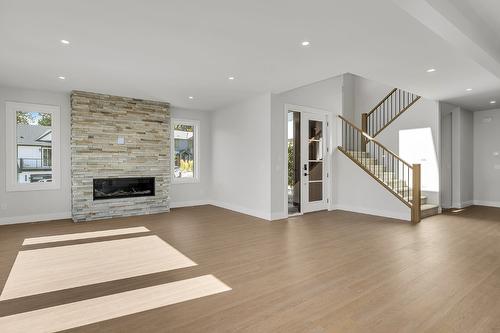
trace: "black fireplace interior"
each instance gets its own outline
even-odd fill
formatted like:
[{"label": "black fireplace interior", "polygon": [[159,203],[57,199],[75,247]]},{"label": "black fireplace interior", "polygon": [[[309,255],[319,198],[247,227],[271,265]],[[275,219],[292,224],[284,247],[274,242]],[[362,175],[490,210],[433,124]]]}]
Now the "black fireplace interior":
[{"label": "black fireplace interior", "polygon": [[119,198],[137,197],[146,196],[155,196],[155,177],[142,177],[140,178],[117,178],[97,179],[93,179],[93,196],[94,200],[112,199]]}]

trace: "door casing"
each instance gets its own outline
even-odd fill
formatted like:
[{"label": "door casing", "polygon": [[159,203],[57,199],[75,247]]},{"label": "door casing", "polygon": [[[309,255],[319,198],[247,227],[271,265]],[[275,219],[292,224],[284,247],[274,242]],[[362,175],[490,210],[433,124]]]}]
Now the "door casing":
[{"label": "door casing", "polygon": [[305,201],[305,197],[303,189],[304,181],[304,172],[303,168],[304,160],[303,156],[305,151],[303,149],[304,141],[308,138],[301,135],[301,160],[302,164],[301,167],[302,171],[300,175],[301,189],[301,212],[293,215],[301,215],[310,212],[329,209],[331,205],[331,176],[332,166],[330,162],[332,153],[331,144],[332,136],[331,132],[332,128],[331,123],[331,117],[330,112],[320,109],[303,106],[289,104],[285,104],[283,117],[285,126],[283,151],[285,155],[283,164],[284,176],[283,190],[284,194],[284,215],[288,217],[288,197],[287,188],[288,180],[287,173],[288,167],[287,158],[288,136],[288,132],[287,128],[288,124],[288,112],[292,111],[301,113],[301,132],[303,133],[304,124],[303,119],[303,114],[310,114],[320,118],[324,123],[324,144],[323,193],[323,198],[322,203],[308,205]]}]

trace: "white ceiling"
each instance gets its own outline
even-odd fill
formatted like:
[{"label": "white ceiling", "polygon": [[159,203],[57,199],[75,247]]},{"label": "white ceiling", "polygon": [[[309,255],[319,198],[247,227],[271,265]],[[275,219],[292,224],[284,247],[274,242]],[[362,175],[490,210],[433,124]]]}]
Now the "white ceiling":
[{"label": "white ceiling", "polygon": [[[4,85],[65,92],[75,89],[167,101],[175,106],[211,110],[266,91],[281,92],[343,73],[349,72],[408,90],[431,99],[451,101],[472,109],[490,108],[489,100],[496,99],[500,102],[500,78],[495,63],[500,69],[500,59],[488,48],[478,48],[480,56],[472,56],[453,43],[453,38],[428,25],[419,15],[419,10],[409,6],[413,0],[312,0],[308,1],[296,0],[249,1],[235,0],[155,0],[144,1],[122,0],[92,1],[58,0],[38,1],[0,0],[0,84]],[[476,15],[488,22],[489,30],[498,32],[499,20],[494,14],[500,12],[500,3],[496,0],[458,0],[466,6],[478,5]],[[311,47],[305,48],[299,44],[304,40],[311,40]],[[67,46],[60,44],[62,38],[72,43]],[[427,68],[437,68],[436,73],[426,73]],[[480,51],[489,51],[490,57],[484,56]],[[232,75],[237,77],[233,82],[226,78]],[[57,76],[66,76],[66,81],[59,80]],[[467,94],[465,88],[474,88]]]}]

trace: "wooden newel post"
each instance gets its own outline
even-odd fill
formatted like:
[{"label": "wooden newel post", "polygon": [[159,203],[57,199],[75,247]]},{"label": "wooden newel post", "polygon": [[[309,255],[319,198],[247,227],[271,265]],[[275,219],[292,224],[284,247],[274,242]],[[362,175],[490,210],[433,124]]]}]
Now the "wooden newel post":
[{"label": "wooden newel post", "polygon": [[421,164],[413,164],[412,185],[412,202],[411,217],[412,223],[416,223],[420,222],[421,218]]},{"label": "wooden newel post", "polygon": [[[361,122],[362,127],[362,131],[367,134],[368,128],[368,114],[366,113],[362,113],[362,124]],[[362,136],[361,145],[361,151],[364,152],[366,151],[366,146],[367,140],[363,137]]]}]

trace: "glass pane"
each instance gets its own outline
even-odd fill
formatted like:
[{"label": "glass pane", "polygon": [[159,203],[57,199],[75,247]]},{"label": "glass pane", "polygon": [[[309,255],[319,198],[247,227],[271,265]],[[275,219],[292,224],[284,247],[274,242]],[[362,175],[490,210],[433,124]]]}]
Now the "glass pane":
[{"label": "glass pane", "polygon": [[309,180],[312,181],[322,180],[323,179],[322,175],[323,169],[322,171],[323,166],[323,162],[309,162]]},{"label": "glass pane", "polygon": [[300,150],[300,113],[291,111],[288,114],[288,124],[287,128],[288,136],[288,182],[287,186],[288,200],[288,214],[300,213],[300,175],[301,171]]},{"label": "glass pane", "polygon": [[191,125],[178,124],[174,126],[174,149],[175,153],[174,160],[174,178],[193,178],[195,165],[194,164],[194,127],[195,126]]},{"label": "glass pane", "polygon": [[309,160],[323,160],[323,137],[322,128],[323,122],[319,121],[309,120]]},{"label": "glass pane", "polygon": [[48,113],[16,111],[16,129],[17,179],[18,183],[29,183],[52,182],[52,116]]},{"label": "glass pane", "polygon": [[322,189],[322,182],[310,182],[309,185],[309,202],[320,201],[321,201],[323,196]]}]

